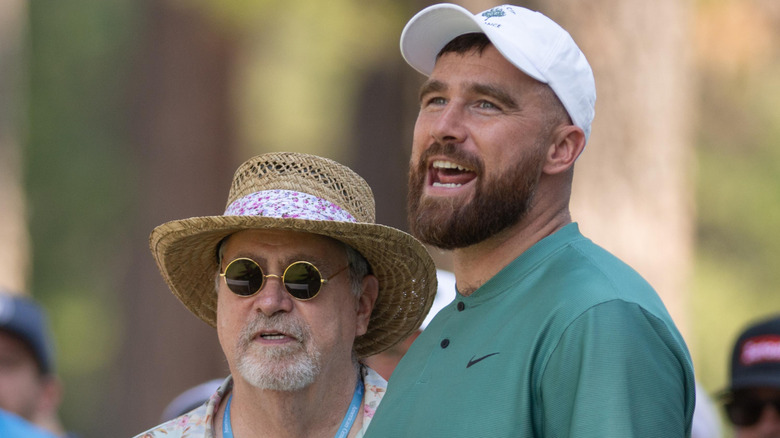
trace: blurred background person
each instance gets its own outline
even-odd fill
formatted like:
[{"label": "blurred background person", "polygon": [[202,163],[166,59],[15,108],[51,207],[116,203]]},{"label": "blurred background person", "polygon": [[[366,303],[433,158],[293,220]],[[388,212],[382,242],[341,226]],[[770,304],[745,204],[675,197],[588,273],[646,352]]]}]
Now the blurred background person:
[{"label": "blurred background person", "polygon": [[54,371],[54,358],[53,345],[49,331],[46,317],[42,308],[31,299],[0,290],[0,408],[17,415],[45,430],[62,437],[68,436],[59,420],[58,413],[62,395],[62,386]]},{"label": "blurred background person", "polygon": [[731,360],[730,383],[722,395],[726,414],[734,429],[736,438],[780,438],[780,315],[754,323],[745,329],[734,344]]}]

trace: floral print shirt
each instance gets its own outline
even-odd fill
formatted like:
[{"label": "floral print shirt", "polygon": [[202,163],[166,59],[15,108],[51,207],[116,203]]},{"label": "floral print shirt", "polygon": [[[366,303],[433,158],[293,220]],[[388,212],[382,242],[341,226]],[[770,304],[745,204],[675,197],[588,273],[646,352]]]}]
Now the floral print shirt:
[{"label": "floral print shirt", "polygon": [[[216,393],[212,395],[208,402],[185,414],[151,429],[136,436],[135,438],[212,438],[216,437],[213,421],[214,415],[218,408],[222,399],[232,390],[232,376],[228,376],[220,386]],[[378,406],[386,391],[387,383],[380,375],[370,368],[363,366],[362,372],[365,389],[363,404],[363,424],[355,438],[362,438],[371,421]]]}]

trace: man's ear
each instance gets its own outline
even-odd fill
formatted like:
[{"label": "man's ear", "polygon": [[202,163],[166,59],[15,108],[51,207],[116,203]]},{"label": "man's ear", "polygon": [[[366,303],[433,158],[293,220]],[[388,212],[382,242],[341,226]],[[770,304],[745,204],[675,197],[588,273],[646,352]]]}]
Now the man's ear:
[{"label": "man's ear", "polygon": [[369,274],[364,277],[362,281],[362,292],[358,299],[357,306],[357,320],[355,337],[360,336],[366,333],[374,306],[378,296],[378,279],[373,275]]},{"label": "man's ear", "polygon": [[552,141],[548,148],[545,164],[543,167],[543,172],[550,175],[562,173],[569,170],[584,149],[586,141],[584,132],[579,127],[572,125],[564,125],[559,127],[553,132]]}]

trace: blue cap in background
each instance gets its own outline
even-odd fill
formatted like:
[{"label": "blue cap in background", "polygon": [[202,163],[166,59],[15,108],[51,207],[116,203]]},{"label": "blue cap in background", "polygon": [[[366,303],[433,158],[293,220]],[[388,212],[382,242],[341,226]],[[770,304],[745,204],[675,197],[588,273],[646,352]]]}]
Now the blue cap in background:
[{"label": "blue cap in background", "polygon": [[47,320],[42,308],[31,299],[21,296],[0,292],[0,330],[8,332],[18,337],[30,347],[41,369],[42,374],[52,374],[54,370],[53,344],[49,334]]}]

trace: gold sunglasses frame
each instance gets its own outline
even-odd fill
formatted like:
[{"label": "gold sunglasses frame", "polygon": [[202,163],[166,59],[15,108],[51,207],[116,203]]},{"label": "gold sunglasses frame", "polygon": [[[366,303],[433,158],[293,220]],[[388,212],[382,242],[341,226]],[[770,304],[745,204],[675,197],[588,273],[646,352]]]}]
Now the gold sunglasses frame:
[{"label": "gold sunglasses frame", "polygon": [[[325,278],[320,270],[313,263],[303,260],[294,261],[286,267],[282,275],[274,274],[266,274],[260,264],[250,258],[244,257],[240,257],[233,260],[226,265],[224,272],[220,272],[219,276],[225,279],[226,287],[235,295],[244,298],[252,297],[258,294],[265,286],[267,278],[272,277],[279,278],[285,291],[293,298],[299,301],[309,301],[317,297],[325,284],[337,275],[349,268],[349,264],[340,269],[329,277]],[[237,293],[232,290],[227,282],[226,274],[231,265],[238,261],[248,261],[254,264],[260,271],[263,278],[261,285],[252,294],[246,295],[242,295]],[[285,283],[284,279],[289,269],[298,263],[302,263],[310,266],[320,275],[320,285],[316,292],[309,298],[298,298],[290,291]]]}]

